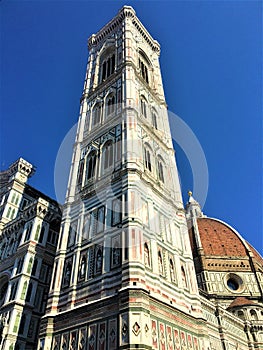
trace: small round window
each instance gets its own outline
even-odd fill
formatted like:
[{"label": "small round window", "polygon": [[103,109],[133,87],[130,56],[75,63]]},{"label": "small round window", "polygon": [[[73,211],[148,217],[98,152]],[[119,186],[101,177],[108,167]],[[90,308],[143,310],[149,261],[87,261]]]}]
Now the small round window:
[{"label": "small round window", "polygon": [[238,290],[239,286],[239,285],[235,279],[231,278],[230,277],[227,281],[227,285],[229,288],[230,289],[234,291]]},{"label": "small round window", "polygon": [[234,292],[240,292],[243,290],[244,286],[244,284],[242,278],[236,274],[230,273],[226,275],[225,280],[226,287],[231,291]]}]

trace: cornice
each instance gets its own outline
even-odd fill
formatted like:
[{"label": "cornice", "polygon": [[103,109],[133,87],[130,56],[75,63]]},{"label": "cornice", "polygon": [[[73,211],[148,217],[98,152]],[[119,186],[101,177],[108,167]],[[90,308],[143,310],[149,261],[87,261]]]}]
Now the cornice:
[{"label": "cornice", "polygon": [[152,38],[152,37],[143,25],[138,18],[134,9],[130,6],[124,6],[113,19],[109,22],[99,31],[95,34],[92,34],[88,41],[88,46],[89,52],[92,47],[97,45],[107,36],[114,32],[117,26],[121,24],[125,18],[130,18],[134,26],[143,37],[145,40],[151,47],[154,52],[160,53],[160,46],[158,42]]}]

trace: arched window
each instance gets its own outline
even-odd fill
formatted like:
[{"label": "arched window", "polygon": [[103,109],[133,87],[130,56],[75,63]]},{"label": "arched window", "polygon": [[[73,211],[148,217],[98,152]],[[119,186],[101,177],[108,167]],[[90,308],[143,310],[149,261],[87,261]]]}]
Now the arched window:
[{"label": "arched window", "polygon": [[146,146],[144,146],[144,156],[145,168],[149,170],[150,171],[152,171],[151,154],[151,153],[148,147]]},{"label": "arched window", "polygon": [[102,56],[100,66],[100,81],[102,82],[106,80],[110,75],[114,73],[115,69],[115,55],[112,51],[114,50],[114,47],[111,47],[106,50],[106,51]]},{"label": "arched window", "polygon": [[242,319],[244,320],[245,318],[244,312],[239,310],[237,313],[237,316]]},{"label": "arched window", "polygon": [[26,293],[27,289],[27,284],[28,284],[26,280],[23,285],[21,296],[21,300],[25,300]]},{"label": "arched window", "polygon": [[140,101],[140,107],[141,113],[146,119],[147,117],[147,102],[146,100],[142,95]]},{"label": "arched window", "polygon": [[170,274],[170,278],[172,282],[175,282],[175,276],[174,265],[172,260],[171,258],[169,262]]},{"label": "arched window", "polygon": [[121,261],[121,250],[119,246],[119,244],[120,243],[116,242],[115,241],[114,246],[112,250],[112,265],[113,267],[118,266],[119,266],[119,265]]},{"label": "arched window", "polygon": [[139,69],[141,77],[142,77],[148,85],[149,82],[149,72],[150,62],[148,58],[145,53],[141,50],[140,49],[139,56]]},{"label": "arched window", "polygon": [[163,162],[159,157],[157,162],[158,172],[158,177],[160,181],[164,183],[164,175],[163,166]]},{"label": "arched window", "polygon": [[144,246],[144,263],[146,267],[150,267],[150,256],[149,249],[147,243],[145,243]]},{"label": "arched window", "polygon": [[114,113],[115,109],[115,97],[116,96],[112,95],[107,98],[106,107],[106,116],[108,116]]},{"label": "arched window", "polygon": [[77,231],[77,224],[71,224],[69,230],[68,238],[67,247],[71,246],[75,243]]},{"label": "arched window", "polygon": [[24,257],[23,257],[18,260],[17,269],[16,273],[19,274],[17,273],[21,273],[23,266],[24,261]]},{"label": "arched window", "polygon": [[33,288],[32,282],[30,282],[27,290],[26,298],[26,302],[30,302],[32,293],[32,286]]},{"label": "arched window", "polygon": [[28,241],[30,238],[31,231],[32,227],[32,223],[30,223],[27,227],[25,237],[25,241]]},{"label": "arched window", "polygon": [[16,296],[17,288],[17,282],[14,282],[11,287],[10,298],[9,296],[9,301],[12,300],[14,300]]},{"label": "arched window", "polygon": [[104,145],[103,150],[103,169],[105,170],[112,166],[113,164],[113,142],[111,141],[109,141]]},{"label": "arched window", "polygon": [[102,110],[102,106],[101,103],[97,103],[94,107],[93,109],[92,116],[93,122],[93,126],[94,126],[100,123],[101,119]]},{"label": "arched window", "polygon": [[158,253],[158,264],[159,274],[162,275],[164,274],[163,268],[163,264],[162,255],[160,251]]},{"label": "arched window", "polygon": [[155,129],[158,130],[157,117],[157,113],[155,109],[153,109],[152,112],[152,124]]},{"label": "arched window", "polygon": [[187,288],[187,282],[185,270],[183,266],[181,266],[181,271],[182,283],[184,288]]},{"label": "arched window", "polygon": [[102,260],[103,256],[101,247],[99,247],[96,253],[95,260],[95,273],[97,274],[101,274],[102,270]]},{"label": "arched window", "polygon": [[64,286],[69,286],[70,284],[71,275],[72,267],[71,261],[69,261],[66,263],[66,267],[65,269],[63,282]]},{"label": "arched window", "polygon": [[82,183],[84,168],[84,160],[82,159],[79,164],[78,174],[77,179],[77,183],[79,187],[80,185],[81,187]]},{"label": "arched window", "polygon": [[27,268],[27,273],[30,273],[31,271],[32,266],[33,262],[33,257],[30,257],[29,262]]},{"label": "arched window", "polygon": [[255,310],[250,310],[250,315],[252,320],[258,320],[258,318],[257,314]]},{"label": "arched window", "polygon": [[82,255],[80,262],[79,273],[79,277],[80,279],[84,279],[85,278],[86,270],[86,256],[84,255]]},{"label": "arched window", "polygon": [[39,223],[37,226],[37,227],[34,239],[35,240],[37,241],[39,237],[40,227],[41,227]]},{"label": "arched window", "polygon": [[96,161],[97,157],[96,156],[96,152],[94,151],[92,151],[87,158],[86,165],[86,181],[93,178],[95,176],[96,166]]}]

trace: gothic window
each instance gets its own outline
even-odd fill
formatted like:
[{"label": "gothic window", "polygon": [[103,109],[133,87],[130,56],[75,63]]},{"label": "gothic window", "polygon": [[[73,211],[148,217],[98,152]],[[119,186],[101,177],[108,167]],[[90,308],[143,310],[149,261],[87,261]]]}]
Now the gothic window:
[{"label": "gothic window", "polygon": [[99,233],[103,231],[104,229],[105,211],[105,207],[103,206],[99,208],[98,207],[97,220],[97,233]]},{"label": "gothic window", "polygon": [[141,77],[145,80],[146,83],[149,83],[149,72],[148,67],[149,67],[146,56],[144,53],[140,52],[139,63],[139,68]]},{"label": "gothic window", "polygon": [[170,278],[172,282],[175,282],[175,275],[174,264],[171,258],[169,262],[170,274]]},{"label": "gothic window", "polygon": [[181,266],[181,271],[182,283],[184,288],[187,288],[187,282],[185,270],[183,266]]},{"label": "gothic window", "polygon": [[26,297],[26,302],[30,302],[32,293],[32,288],[33,286],[31,281],[28,286]]},{"label": "gothic window", "polygon": [[99,246],[98,246],[96,251],[95,260],[95,274],[100,274],[102,273],[102,269],[103,257],[102,248]]},{"label": "gothic window", "polygon": [[70,284],[71,273],[72,269],[72,265],[71,261],[68,260],[66,263],[65,270],[64,269],[64,274],[63,285],[66,287],[68,287]]},{"label": "gothic window", "polygon": [[140,101],[140,107],[141,113],[146,119],[147,117],[147,102],[146,100],[142,95]]},{"label": "gothic window", "polygon": [[103,150],[103,169],[106,170],[112,166],[113,164],[113,142],[111,141],[109,141],[104,145]]},{"label": "gothic window", "polygon": [[84,160],[81,160],[79,166],[78,172],[77,181],[78,186],[81,186],[82,185],[82,181],[84,169]]},{"label": "gothic window", "polygon": [[23,265],[24,261],[24,257],[23,257],[19,259],[18,262],[17,269],[17,273],[16,271],[17,274],[21,272],[22,270]]},{"label": "gothic window", "polygon": [[122,146],[121,137],[117,137],[116,139],[115,146],[115,151],[116,155],[115,160],[117,162],[121,161],[122,151]]},{"label": "gothic window", "polygon": [[150,149],[146,146],[144,146],[144,158],[145,168],[149,170],[150,171],[152,171],[151,154]]},{"label": "gothic window", "polygon": [[115,109],[115,97],[114,95],[110,95],[107,99],[106,106],[106,116],[108,116],[114,113]]},{"label": "gothic window", "polygon": [[102,106],[101,103],[97,103],[94,107],[92,113],[93,126],[94,126],[100,123],[101,119],[102,110]]},{"label": "gothic window", "polygon": [[84,218],[84,223],[82,231],[82,240],[88,239],[90,236],[90,230],[91,228],[90,221],[91,223],[90,214],[87,214]]},{"label": "gothic window", "polygon": [[162,275],[164,274],[163,265],[163,261],[161,251],[159,251],[158,254],[158,264],[159,274]]},{"label": "gothic window", "polygon": [[112,238],[111,243],[111,267],[113,268],[119,266],[121,262],[121,245],[120,236],[116,236]]},{"label": "gothic window", "polygon": [[85,255],[82,255],[80,260],[79,273],[79,278],[80,280],[84,279],[86,274],[86,270],[87,260]]},{"label": "gothic window", "polygon": [[122,218],[122,198],[121,196],[112,201],[112,224],[113,226],[119,224],[121,222]]},{"label": "gothic window", "polygon": [[250,315],[252,320],[258,320],[258,318],[257,314],[255,310],[250,310]]},{"label": "gothic window", "polygon": [[12,210],[11,219],[13,219],[15,214],[15,209]]},{"label": "gothic window", "polygon": [[27,273],[30,273],[31,271],[32,266],[33,262],[33,257],[30,257],[29,262],[27,268]]},{"label": "gothic window", "polygon": [[[101,82],[105,81],[110,75],[114,73],[115,69],[115,53],[109,53],[111,50],[115,48],[110,48],[109,50],[108,48],[106,52],[102,57],[100,66]],[[107,56],[107,52],[109,54]]]},{"label": "gothic window", "polygon": [[77,224],[71,224],[69,228],[68,241],[67,245],[68,247],[73,245],[74,244],[76,240],[77,228]]},{"label": "gothic window", "polygon": [[144,263],[146,267],[150,267],[150,256],[149,249],[147,243],[145,243],[144,246]]},{"label": "gothic window", "polygon": [[17,288],[17,282],[14,282],[11,287],[10,298],[9,296],[9,301],[12,300],[14,300],[16,296]]},{"label": "gothic window", "polygon": [[155,129],[158,130],[157,118],[157,114],[155,109],[153,109],[152,112],[152,124]]},{"label": "gothic window", "polygon": [[17,313],[14,324],[13,331],[15,333],[17,333],[19,323],[20,319],[20,312],[17,312]]},{"label": "gothic window", "polygon": [[21,296],[21,300],[25,300],[26,293],[27,289],[27,281],[25,281],[23,285]]},{"label": "gothic window", "polygon": [[32,227],[32,223],[28,224],[26,231],[25,237],[25,241],[28,241],[30,238],[31,231]]},{"label": "gothic window", "polygon": [[39,237],[40,227],[41,227],[39,223],[37,226],[37,227],[34,239],[35,240],[37,241]]},{"label": "gothic window", "polygon": [[117,99],[118,109],[120,109],[122,104],[122,91],[120,87],[117,91]]},{"label": "gothic window", "polygon": [[163,167],[164,169],[163,162],[160,158],[159,158],[157,162],[158,170],[158,177],[160,181],[164,183],[164,172]]},{"label": "gothic window", "polygon": [[95,176],[96,166],[96,152],[94,151],[92,151],[87,158],[86,163],[86,181],[87,181]]}]

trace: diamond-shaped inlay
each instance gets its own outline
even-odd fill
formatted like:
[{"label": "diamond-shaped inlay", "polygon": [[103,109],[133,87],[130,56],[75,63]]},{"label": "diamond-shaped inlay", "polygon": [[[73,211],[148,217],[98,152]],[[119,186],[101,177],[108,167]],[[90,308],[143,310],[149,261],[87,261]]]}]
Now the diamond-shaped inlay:
[{"label": "diamond-shaped inlay", "polygon": [[135,322],[132,329],[133,329],[133,333],[137,336],[140,332],[140,328],[141,328],[137,322]]},{"label": "diamond-shaped inlay", "polygon": [[122,332],[123,336],[126,336],[127,334],[128,328],[126,323],[124,323],[122,328]]},{"label": "diamond-shaped inlay", "polygon": [[99,337],[99,342],[102,344],[105,340],[105,334],[104,330],[101,330]]},{"label": "diamond-shaped inlay", "polygon": [[147,334],[149,330],[149,328],[147,324],[145,324],[145,333]]},{"label": "diamond-shaped inlay", "polygon": [[110,334],[110,339],[111,343],[114,343],[116,337],[116,333],[114,329],[112,327]]},{"label": "diamond-shaped inlay", "polygon": [[92,334],[89,339],[89,343],[92,347],[93,346],[95,342],[95,338],[94,334]]}]

